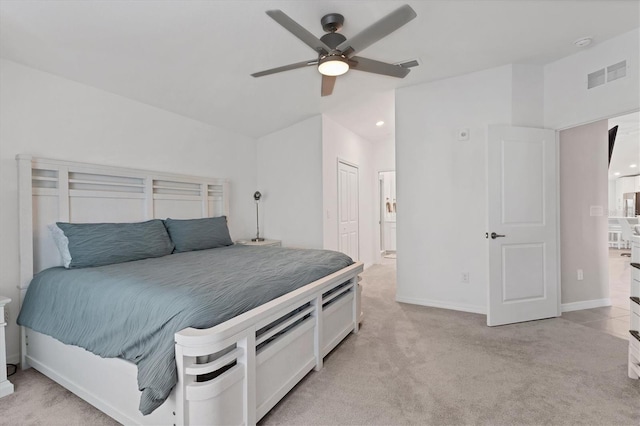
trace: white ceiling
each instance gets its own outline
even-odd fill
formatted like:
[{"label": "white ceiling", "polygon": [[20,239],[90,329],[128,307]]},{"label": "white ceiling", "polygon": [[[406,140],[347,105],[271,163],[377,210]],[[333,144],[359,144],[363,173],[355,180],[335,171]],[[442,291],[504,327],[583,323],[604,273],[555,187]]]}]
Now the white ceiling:
[{"label": "white ceiling", "polygon": [[[617,125],[618,129],[612,157],[609,167],[609,179],[611,180],[625,176],[636,175],[640,173],[640,112],[637,112],[608,120],[608,126],[610,129]],[[635,165],[635,167],[630,166]]]},{"label": "white ceiling", "polygon": [[[547,63],[576,52],[573,40],[591,35],[596,43],[639,27],[639,1],[521,1],[408,1],[418,14],[417,18],[399,30],[362,52],[362,56],[393,63],[416,58],[422,62],[404,80],[354,71],[338,78],[333,96],[320,98],[320,76],[313,66],[255,79],[249,74],[265,69],[314,58],[314,52],[264,13],[267,9],[280,9],[317,36],[323,35],[319,20],[325,13],[338,12],[345,16],[344,35],[349,38],[407,1],[64,1],[20,1],[0,0],[0,55],[5,58],[211,124],[254,137],[259,137],[319,113],[326,113],[372,141],[393,136],[393,89],[511,63]],[[380,129],[373,124],[380,119],[390,124]]]}]

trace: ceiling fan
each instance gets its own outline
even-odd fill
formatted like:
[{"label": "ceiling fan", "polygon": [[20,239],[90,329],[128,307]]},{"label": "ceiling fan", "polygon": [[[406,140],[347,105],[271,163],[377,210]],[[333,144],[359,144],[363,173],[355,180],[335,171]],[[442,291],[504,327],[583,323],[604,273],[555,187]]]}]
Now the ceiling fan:
[{"label": "ceiling fan", "polygon": [[268,10],[267,14],[291,33],[317,52],[319,58],[287,65],[251,74],[254,78],[309,66],[317,66],[318,70],[322,75],[321,96],[327,96],[332,94],[337,76],[341,75],[352,69],[400,78],[404,78],[410,71],[410,67],[419,65],[417,61],[411,61],[401,64],[391,64],[354,55],[359,51],[363,50],[404,25],[416,17],[416,12],[408,5],[404,5],[384,17],[349,39],[338,32],[344,23],[344,18],[341,14],[333,13],[325,15],[321,20],[322,26],[326,33],[319,39],[280,10]]}]

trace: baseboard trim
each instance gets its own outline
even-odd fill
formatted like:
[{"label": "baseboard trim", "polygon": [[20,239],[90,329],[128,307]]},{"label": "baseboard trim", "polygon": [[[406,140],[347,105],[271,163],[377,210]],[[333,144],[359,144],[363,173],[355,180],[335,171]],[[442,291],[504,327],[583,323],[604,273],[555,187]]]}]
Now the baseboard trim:
[{"label": "baseboard trim", "polygon": [[561,304],[561,312],[568,312],[580,310],[611,306],[612,304],[610,298],[606,298],[602,299],[598,299],[576,302]]},{"label": "baseboard trim", "polygon": [[428,299],[424,299],[410,298],[400,296],[396,296],[396,301],[398,302],[418,305],[439,308],[452,310],[466,312],[481,314],[486,315],[486,308],[478,305],[459,304]]},{"label": "baseboard trim", "polygon": [[16,365],[20,364],[20,355],[18,354],[13,354],[11,355],[7,355],[7,363],[12,364],[16,364]]},{"label": "baseboard trim", "polygon": [[[396,296],[396,301],[399,302],[431,307],[481,314],[486,315],[486,308],[481,306],[464,304],[457,304],[429,299],[409,298],[400,296]],[[580,310],[611,306],[611,299],[607,298],[561,304],[561,312],[568,312]]]}]

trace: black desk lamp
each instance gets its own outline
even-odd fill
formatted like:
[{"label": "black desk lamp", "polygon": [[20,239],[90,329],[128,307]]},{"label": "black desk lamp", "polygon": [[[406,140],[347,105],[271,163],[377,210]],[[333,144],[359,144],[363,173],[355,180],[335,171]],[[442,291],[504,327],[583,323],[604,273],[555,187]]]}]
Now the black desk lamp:
[{"label": "black desk lamp", "polygon": [[259,201],[262,195],[259,191],[256,191],[253,196],[256,203],[256,217],[257,215],[256,222],[257,228],[256,237],[251,239],[251,241],[256,242],[264,241],[264,238],[261,238],[259,234]]}]

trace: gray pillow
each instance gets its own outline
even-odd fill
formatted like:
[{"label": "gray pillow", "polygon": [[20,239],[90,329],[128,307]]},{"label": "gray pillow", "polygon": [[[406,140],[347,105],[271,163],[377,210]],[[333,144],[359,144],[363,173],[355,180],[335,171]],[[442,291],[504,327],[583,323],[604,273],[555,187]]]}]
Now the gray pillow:
[{"label": "gray pillow", "polygon": [[225,215],[220,217],[183,220],[177,220],[168,218],[164,222],[172,241],[175,245],[175,252],[184,252],[222,247],[234,244],[230,236]]},{"label": "gray pillow", "polygon": [[[68,254],[70,258],[70,262],[65,261],[65,267],[72,268],[78,268],[100,266],[168,255],[172,253],[174,246],[161,219],[150,220],[150,221],[134,223],[70,223],[56,222],[57,227],[61,230],[68,241]],[[66,253],[62,253],[64,260]]]}]

